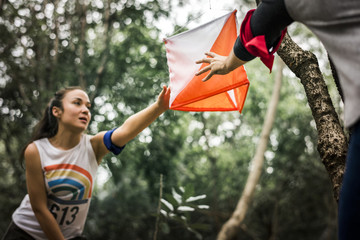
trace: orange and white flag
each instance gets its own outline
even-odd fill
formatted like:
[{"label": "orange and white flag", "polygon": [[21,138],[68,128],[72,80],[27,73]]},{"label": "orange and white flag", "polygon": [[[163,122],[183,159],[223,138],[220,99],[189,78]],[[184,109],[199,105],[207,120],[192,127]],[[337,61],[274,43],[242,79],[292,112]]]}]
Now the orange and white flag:
[{"label": "orange and white flag", "polygon": [[208,64],[205,63],[201,65],[194,63],[198,60],[204,57],[204,52],[214,52],[220,55],[228,56],[232,49],[238,35],[238,26],[236,18],[236,9],[234,11],[223,16],[191,30],[164,39],[169,70],[171,94],[169,103],[172,110],[191,111],[231,111],[236,110],[240,112],[242,111],[248,90],[249,84],[245,70],[242,66],[231,72],[225,75],[214,75],[209,81],[201,82],[207,73],[195,77],[195,73]]}]

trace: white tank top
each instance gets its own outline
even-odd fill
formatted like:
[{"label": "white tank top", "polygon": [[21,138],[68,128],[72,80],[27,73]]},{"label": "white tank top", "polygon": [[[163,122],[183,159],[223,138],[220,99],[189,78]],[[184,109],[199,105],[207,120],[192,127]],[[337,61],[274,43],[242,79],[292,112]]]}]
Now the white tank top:
[{"label": "white tank top", "polygon": [[[63,234],[66,239],[72,238],[81,235],[84,227],[90,203],[93,186],[98,166],[94,152],[91,144],[89,135],[82,135],[81,139],[78,145],[71,149],[67,150],[60,150],[51,145],[47,138],[34,141],[38,149],[45,181],[47,196],[48,197],[47,204],[49,209],[52,213],[57,221]],[[18,208],[17,208],[12,217],[15,224],[36,239],[47,239],[38,222],[32,210],[28,194],[27,194]]]}]

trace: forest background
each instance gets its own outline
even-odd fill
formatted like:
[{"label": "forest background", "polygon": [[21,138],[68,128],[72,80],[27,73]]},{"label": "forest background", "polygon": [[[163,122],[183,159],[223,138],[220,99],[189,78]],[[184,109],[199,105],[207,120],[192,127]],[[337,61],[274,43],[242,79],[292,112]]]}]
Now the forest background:
[{"label": "forest background", "polygon": [[[317,130],[303,87],[298,79],[287,67],[283,70],[276,63],[272,75],[257,59],[246,65],[250,87],[242,114],[235,112],[193,113],[189,112],[167,111],[128,145],[120,156],[108,155],[100,168],[84,233],[91,239],[215,239],[222,226],[231,215],[235,208],[244,188],[259,139],[272,90],[276,71],[283,71],[281,93],[275,120],[270,134],[261,176],[245,218],[235,239],[242,240],[278,239],[295,240],[335,240],[337,228],[337,205],[328,173],[320,159],[317,149]],[[30,137],[32,129],[40,117],[45,106],[56,90],[65,86],[80,85],[88,92],[92,102],[92,121],[89,127],[89,134],[112,128],[121,124],[126,118],[154,102],[163,85],[169,83],[164,44],[162,40],[164,33],[169,35],[183,31],[190,27],[187,23],[199,23],[203,13],[219,10],[213,1],[204,1],[203,7],[190,1],[147,1],[123,0],[119,1],[75,0],[36,1],[10,0],[0,2],[0,212],[0,236],[4,233],[11,219],[11,215],[26,193],[25,172],[19,160],[19,153]],[[301,47],[314,53],[317,57],[336,110],[342,117],[342,102],[334,84],[326,53],[317,39],[301,24],[295,24],[288,29],[291,36]],[[238,9],[237,17],[240,23],[248,9],[256,7],[255,1],[235,1],[233,6],[227,6],[228,10]],[[160,192],[162,200],[159,214]],[[181,22],[178,15],[184,16]],[[191,12],[184,11],[191,8]]]}]

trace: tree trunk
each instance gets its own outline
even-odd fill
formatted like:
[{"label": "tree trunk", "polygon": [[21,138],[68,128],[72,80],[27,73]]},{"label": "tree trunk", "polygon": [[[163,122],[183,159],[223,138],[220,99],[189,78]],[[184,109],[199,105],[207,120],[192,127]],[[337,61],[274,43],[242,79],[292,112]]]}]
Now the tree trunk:
[{"label": "tree trunk", "polygon": [[313,53],[302,49],[287,35],[284,39],[277,53],[300,80],[304,87],[312,114],[315,121],[318,134],[318,144],[317,149],[329,175],[333,186],[333,193],[336,200],[338,202],[342,178],[344,172],[348,143],[347,139],[331,100],[328,90],[318,65],[317,59]]},{"label": "tree trunk", "polygon": [[218,236],[217,240],[233,239],[236,235],[240,229],[241,224],[245,216],[253,195],[255,188],[258,183],[261,173],[263,165],[264,159],[264,154],[266,150],[270,134],[274,120],[275,120],[276,110],[278,104],[281,86],[282,74],[284,64],[280,59],[279,64],[279,68],[276,76],[275,77],[275,82],[273,92],[265,118],[263,127],[258,145],[256,151],[255,155],[252,161],[251,169],[243,192],[241,197],[234,212],[230,219],[224,224]]},{"label": "tree trunk", "polygon": [[278,229],[278,211],[279,203],[276,201],[275,203],[273,215],[270,227],[270,233],[269,240],[275,240],[277,239]]}]

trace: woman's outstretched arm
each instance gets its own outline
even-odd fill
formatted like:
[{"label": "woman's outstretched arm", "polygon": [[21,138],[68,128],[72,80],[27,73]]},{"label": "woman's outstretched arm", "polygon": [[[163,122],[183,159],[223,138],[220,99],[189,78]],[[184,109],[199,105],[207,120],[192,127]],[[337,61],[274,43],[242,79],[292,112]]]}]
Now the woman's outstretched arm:
[{"label": "woman's outstretched arm", "polygon": [[[119,127],[112,133],[111,138],[111,143],[118,147],[122,147],[134,138],[154,121],[164,112],[169,109],[170,88],[164,86],[162,90],[157,99],[157,101],[146,108],[135,114],[131,116]],[[103,156],[109,152],[108,148],[104,145],[103,139],[106,132],[102,132],[94,136],[92,140],[94,149],[99,163]]]}]

